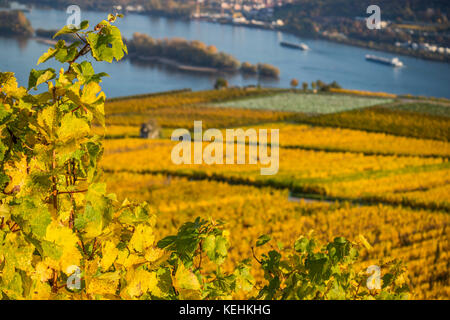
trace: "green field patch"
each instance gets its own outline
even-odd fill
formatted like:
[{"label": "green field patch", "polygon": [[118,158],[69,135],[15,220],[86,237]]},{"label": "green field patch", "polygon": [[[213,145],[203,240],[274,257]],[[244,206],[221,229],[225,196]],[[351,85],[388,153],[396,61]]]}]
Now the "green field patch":
[{"label": "green field patch", "polygon": [[214,106],[234,108],[269,110],[324,114],[327,114],[363,108],[376,105],[390,103],[394,100],[378,98],[359,97],[346,95],[332,94],[320,94],[298,93],[288,92],[265,97],[250,98],[236,101],[222,102],[214,104]]}]

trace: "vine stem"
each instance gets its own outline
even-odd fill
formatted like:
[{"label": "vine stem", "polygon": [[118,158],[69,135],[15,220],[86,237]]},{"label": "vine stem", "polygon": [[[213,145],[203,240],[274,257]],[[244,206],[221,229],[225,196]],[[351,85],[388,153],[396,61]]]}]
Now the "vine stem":
[{"label": "vine stem", "polygon": [[88,259],[89,260],[91,260],[93,257],[97,248],[96,249],[97,243],[97,238],[94,238],[94,242],[93,244],[92,251]]},{"label": "vine stem", "polygon": [[80,193],[84,193],[88,191],[86,188],[85,190],[69,191],[58,191],[57,194],[71,194]]},{"label": "vine stem", "polygon": [[85,248],[83,241],[80,239],[81,247],[84,254],[86,255]]},{"label": "vine stem", "polygon": [[261,265],[262,265],[261,261],[257,258],[255,254],[254,249],[255,248],[251,247],[252,253],[253,256],[256,261]]},{"label": "vine stem", "polygon": [[53,274],[52,289],[53,293],[57,293],[58,289],[57,282],[57,274],[56,270],[53,270]]},{"label": "vine stem", "polygon": [[86,42],[83,48],[82,48],[74,58],[73,60],[69,61],[69,69],[70,69],[72,64],[80,57],[86,54],[88,52],[85,52],[89,46],[88,42],[87,44]]},{"label": "vine stem", "polygon": [[201,269],[202,259],[202,245],[203,241],[204,240],[200,241],[199,248],[200,252],[199,263],[197,267],[197,270],[200,270]]},{"label": "vine stem", "polygon": [[[57,200],[58,191],[57,188],[57,183],[56,176],[53,175],[52,178],[53,190],[52,194],[53,206],[57,214],[58,209]],[[56,168],[56,150],[53,150],[52,159],[52,169],[55,170]]]},{"label": "vine stem", "polygon": [[358,293],[361,285],[364,280],[363,278],[358,284],[358,285],[355,295],[355,297]]},{"label": "vine stem", "polygon": [[74,211],[73,208],[70,212],[69,223],[69,228],[72,229],[74,228]]},{"label": "vine stem", "polygon": [[78,38],[79,39],[84,43],[87,44],[87,41],[81,37],[78,33],[75,33],[75,34]]}]

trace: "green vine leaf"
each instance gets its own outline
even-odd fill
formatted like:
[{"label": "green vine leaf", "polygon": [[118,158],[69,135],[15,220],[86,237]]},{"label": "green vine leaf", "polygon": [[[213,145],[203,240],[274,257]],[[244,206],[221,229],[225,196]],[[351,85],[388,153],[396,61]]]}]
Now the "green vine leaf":
[{"label": "green vine leaf", "polygon": [[28,90],[33,89],[31,88],[37,89],[37,87],[41,84],[51,80],[55,78],[56,76],[55,70],[51,68],[47,68],[49,69],[42,70],[38,70],[32,69],[30,73],[28,84]]}]

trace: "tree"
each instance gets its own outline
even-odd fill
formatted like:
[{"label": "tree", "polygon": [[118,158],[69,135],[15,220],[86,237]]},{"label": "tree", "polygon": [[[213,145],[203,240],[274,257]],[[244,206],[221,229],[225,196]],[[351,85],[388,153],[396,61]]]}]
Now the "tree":
[{"label": "tree", "polygon": [[307,82],[303,82],[302,85],[302,87],[303,91],[307,91],[308,89],[308,83]]},{"label": "tree", "polygon": [[311,87],[314,92],[316,92],[317,87],[316,82],[311,82]]},{"label": "tree", "polygon": [[316,81],[316,86],[319,91],[322,91],[323,89],[326,85],[323,81],[319,80]]},{"label": "tree", "polygon": [[294,78],[294,79],[291,80],[290,84],[293,89],[294,89],[299,85],[299,81],[298,80]]},{"label": "tree", "polygon": [[342,87],[335,81],[334,81],[328,85],[330,86],[328,87],[336,89],[341,89]]},{"label": "tree", "polygon": [[227,88],[228,86],[228,81],[226,79],[222,78],[218,78],[215,83],[214,88],[217,90],[224,89],[222,88]]}]

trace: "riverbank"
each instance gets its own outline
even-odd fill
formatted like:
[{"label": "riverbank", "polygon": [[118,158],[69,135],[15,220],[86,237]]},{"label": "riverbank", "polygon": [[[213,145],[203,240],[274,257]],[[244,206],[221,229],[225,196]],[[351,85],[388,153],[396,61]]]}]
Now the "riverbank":
[{"label": "riverbank", "polygon": [[435,61],[449,63],[450,61],[450,55],[441,54],[407,49],[384,43],[379,43],[371,41],[363,41],[346,37],[339,37],[331,35],[326,32],[314,34],[301,34],[289,28],[289,26],[277,26],[269,23],[263,24],[243,23],[241,22],[237,23],[232,21],[224,20],[210,19],[201,17],[203,18],[191,18],[192,21],[204,21],[209,23],[229,25],[257,29],[266,30],[279,31],[294,35],[298,37],[309,39],[319,39],[352,46],[370,49],[382,52],[392,53],[431,61]]},{"label": "riverbank", "polygon": [[341,37],[335,37],[324,35],[320,35],[319,39],[330,41],[341,44],[358,47],[365,48],[382,52],[385,52],[422,59],[431,61],[435,61],[449,63],[450,61],[450,55],[437,54],[428,52],[414,51],[392,45],[384,44],[378,44],[372,41],[366,42],[354,39],[347,38]]}]

